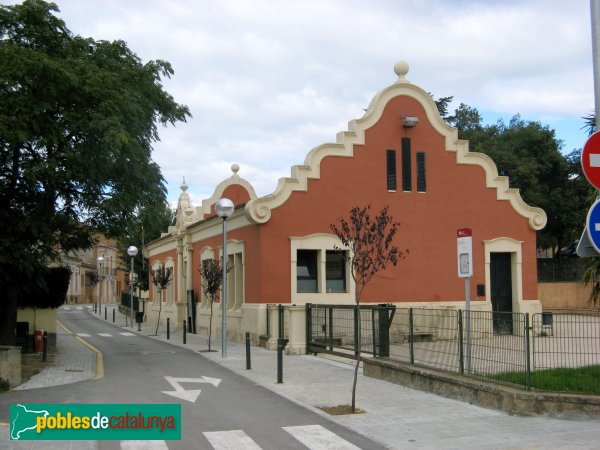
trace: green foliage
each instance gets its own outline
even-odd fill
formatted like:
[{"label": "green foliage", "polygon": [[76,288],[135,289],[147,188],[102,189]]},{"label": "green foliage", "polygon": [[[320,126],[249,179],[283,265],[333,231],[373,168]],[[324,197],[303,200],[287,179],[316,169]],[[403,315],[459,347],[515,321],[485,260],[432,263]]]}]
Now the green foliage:
[{"label": "green foliage", "polygon": [[57,5],[39,0],[26,0],[19,4],[0,7],[0,228],[4,231],[0,237],[0,292],[4,293],[5,301],[0,302],[0,343],[13,343],[17,300],[26,295],[29,287],[43,284],[40,273],[59,252],[90,247],[94,233],[101,232],[110,237],[124,235],[137,218],[136,213],[149,205],[165,202],[165,185],[159,167],[151,158],[152,144],[158,140],[158,124],[174,124],[190,116],[187,107],[178,104],[162,87],[161,80],[174,74],[170,64],[161,60],[144,63],[121,41],[100,41],[73,35],[62,20],[56,17]]},{"label": "green foliage", "polygon": [[46,309],[53,308],[57,308],[65,303],[67,293],[71,276],[71,270],[67,267],[54,267],[44,269],[40,275],[44,284],[37,285],[30,291],[29,295],[19,298],[18,307],[30,307]]},{"label": "green foliage", "polygon": [[561,152],[563,143],[555,137],[555,131],[539,122],[522,120],[517,114],[506,124],[501,120],[492,125],[484,125],[481,115],[477,109],[461,103],[452,117],[446,115],[445,119],[459,130],[459,138],[468,140],[470,151],[484,153],[491,157],[497,167],[499,174],[509,177],[511,187],[518,188],[524,201],[533,206],[541,207],[547,214],[548,222],[545,228],[538,233],[537,240],[538,248],[551,248],[556,252],[579,238],[587,209],[588,198],[592,190],[583,175],[579,161],[580,151],[575,151],[565,156]]}]

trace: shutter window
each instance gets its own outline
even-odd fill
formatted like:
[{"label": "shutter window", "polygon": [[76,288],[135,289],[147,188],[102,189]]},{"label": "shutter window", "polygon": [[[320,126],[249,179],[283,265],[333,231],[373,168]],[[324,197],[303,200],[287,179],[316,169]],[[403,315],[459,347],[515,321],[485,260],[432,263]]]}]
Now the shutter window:
[{"label": "shutter window", "polygon": [[386,156],[387,170],[387,191],[396,191],[396,182],[397,184],[396,175],[396,150],[387,150]]},{"label": "shutter window", "polygon": [[426,192],[426,173],[425,156],[425,152],[416,152],[417,166],[417,192]]},{"label": "shutter window", "polygon": [[409,138],[402,138],[402,183],[403,191],[409,192],[412,190],[411,173],[411,142]]}]

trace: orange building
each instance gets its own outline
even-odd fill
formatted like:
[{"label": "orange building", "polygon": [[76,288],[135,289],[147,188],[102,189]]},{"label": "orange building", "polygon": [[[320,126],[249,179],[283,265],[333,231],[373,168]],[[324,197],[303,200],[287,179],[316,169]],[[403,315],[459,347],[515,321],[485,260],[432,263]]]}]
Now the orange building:
[{"label": "orange building", "polygon": [[[330,225],[348,216],[351,207],[371,205],[375,212],[387,205],[394,220],[401,223],[394,244],[409,251],[407,258],[378,275],[364,291],[362,302],[393,303],[400,307],[465,308],[465,281],[457,276],[457,229],[471,228],[473,243],[473,275],[470,280],[472,310],[528,312],[542,312],[537,296],[536,232],[547,224],[544,211],[523,202],[517,189],[510,188],[508,178],[499,176],[494,163],[487,155],[468,152],[468,142],[458,139],[457,130],[443,121],[430,95],[407,80],[408,64],[401,62],[394,67],[399,80],[375,95],[363,117],[350,122],[348,131],[338,134],[336,143],[324,144],[309,152],[303,165],[292,168],[290,177],[281,179],[274,193],[258,198],[251,185],[237,174],[239,167],[234,164],[232,176],[218,185],[213,195],[199,206],[191,206],[184,182],[179,200],[176,225],[146,248],[153,269],[162,264],[173,267],[174,281],[163,296],[162,317],[169,317],[181,324],[187,315],[186,297],[192,291],[197,304],[196,320],[201,330],[208,325],[208,304],[202,295],[199,269],[202,259],[222,257],[222,220],[214,215],[214,204],[222,196],[231,199],[237,207],[228,222],[227,258],[231,269],[228,275],[228,330],[232,339],[241,340],[247,330],[256,337],[266,330],[266,304],[297,305],[299,312],[305,303],[348,304],[354,303],[354,288],[348,266],[333,249],[340,242],[331,232]],[[157,291],[151,293],[150,320],[157,309]],[[290,346],[301,352],[303,343],[299,340]]]}]

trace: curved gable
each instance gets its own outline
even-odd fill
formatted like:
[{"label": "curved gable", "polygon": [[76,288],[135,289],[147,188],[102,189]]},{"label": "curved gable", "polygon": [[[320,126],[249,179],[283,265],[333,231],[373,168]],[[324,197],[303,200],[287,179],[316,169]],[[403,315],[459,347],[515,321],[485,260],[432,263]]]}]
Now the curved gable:
[{"label": "curved gable", "polygon": [[497,200],[507,200],[518,214],[527,219],[532,230],[540,230],[546,225],[547,219],[545,212],[540,208],[530,206],[523,201],[518,189],[510,188],[508,177],[498,175],[496,165],[490,157],[482,153],[468,152],[468,141],[458,139],[458,130],[443,121],[431,96],[421,88],[410,83],[405,77],[408,72],[408,64],[401,62],[396,64],[395,69],[398,79],[394,84],[379,92],[372,100],[364,116],[348,123],[348,131],[338,133],[336,143],[323,144],[310,151],[306,157],[303,165],[292,166],[290,177],[280,179],[274,192],[266,196],[252,199],[246,204],[245,211],[249,220],[255,223],[264,223],[270,220],[272,209],[279,207],[289,198],[293,191],[306,191],[309,179],[320,179],[320,163],[326,156],[352,157],[354,153],[354,145],[365,145],[365,132],[379,121],[388,103],[393,99],[400,96],[411,97],[421,104],[432,127],[445,139],[445,151],[456,153],[456,164],[475,165],[482,167],[485,173],[486,187],[496,189]]}]

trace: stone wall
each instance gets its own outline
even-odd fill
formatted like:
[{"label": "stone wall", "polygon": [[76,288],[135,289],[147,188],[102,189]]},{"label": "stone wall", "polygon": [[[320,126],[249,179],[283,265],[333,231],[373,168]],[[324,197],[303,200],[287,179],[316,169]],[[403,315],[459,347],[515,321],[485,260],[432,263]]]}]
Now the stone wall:
[{"label": "stone wall", "polygon": [[8,381],[11,387],[21,384],[21,351],[20,347],[0,346],[0,378]]}]

